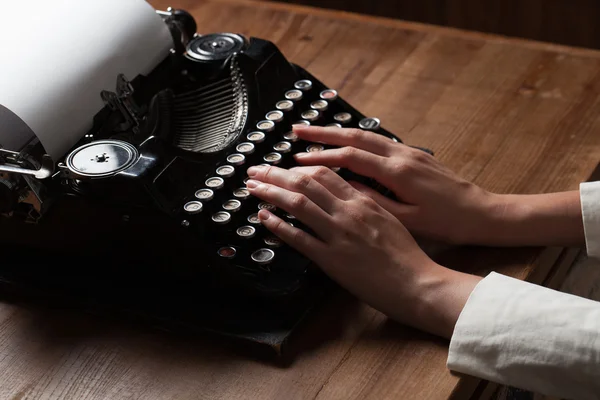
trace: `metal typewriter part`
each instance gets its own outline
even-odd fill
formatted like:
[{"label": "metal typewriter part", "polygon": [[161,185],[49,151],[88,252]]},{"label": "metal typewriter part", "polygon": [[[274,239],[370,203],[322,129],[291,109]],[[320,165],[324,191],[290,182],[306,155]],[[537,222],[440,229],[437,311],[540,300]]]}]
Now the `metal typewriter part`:
[{"label": "metal typewriter part", "polygon": [[[326,278],[303,256],[264,229],[256,214],[265,207],[299,229],[309,229],[291,215],[249,195],[245,185],[249,166],[263,164],[290,168],[295,166],[294,153],[324,150],[330,146],[302,141],[290,130],[293,124],[347,127],[359,127],[401,141],[382,127],[380,119],[366,116],[347,103],[335,89],[330,88],[301,67],[289,62],[273,43],[257,38],[247,38],[233,33],[195,34],[195,22],[188,13],[171,9],[160,13],[174,36],[173,51],[150,75],[142,77],[115,76],[115,90],[99,93],[106,105],[95,117],[92,130],[82,132],[80,142],[54,164],[39,143],[21,152],[0,150],[0,218],[5,229],[0,230],[3,245],[38,249],[40,254],[54,254],[58,260],[50,271],[39,262],[24,265],[22,259],[0,266],[0,278],[36,287],[56,286],[63,293],[85,291],[84,297],[105,296],[106,288],[123,303],[161,298],[159,308],[184,295],[192,314],[200,314],[207,326],[222,318],[223,309],[231,310],[234,327],[244,317],[265,323],[274,315],[272,309],[301,296],[311,297]],[[378,183],[344,169],[334,168],[343,178],[357,180],[389,196],[389,191]],[[300,307],[293,313],[287,310],[280,315],[303,315]],[[85,268],[78,260],[86,260]]]}]

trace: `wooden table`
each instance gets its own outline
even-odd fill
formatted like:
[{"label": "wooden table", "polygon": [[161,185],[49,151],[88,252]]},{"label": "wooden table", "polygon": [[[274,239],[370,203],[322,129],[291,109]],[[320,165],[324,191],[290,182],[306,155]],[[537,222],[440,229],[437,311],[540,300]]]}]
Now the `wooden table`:
[{"label": "wooden table", "polygon": [[[484,187],[497,192],[532,193],[575,189],[591,175],[600,157],[600,53],[387,20],[291,6],[236,0],[153,0],[153,5],[163,9],[169,6],[187,9],[196,16],[200,32],[232,31],[273,40],[290,60],[303,66],[368,115],[381,117],[384,126],[411,144],[434,148],[439,159],[458,173]],[[200,338],[184,340],[58,311],[45,313],[0,303],[0,398],[5,399],[329,399],[428,399],[465,398],[491,389],[475,379],[452,374],[445,368],[448,342],[389,322],[384,316],[342,294],[307,322],[297,339],[295,357],[286,366],[251,357],[215,339]],[[483,275],[494,269],[509,275],[557,287],[576,252],[559,249],[502,249],[462,248],[438,254],[444,263]]]}]

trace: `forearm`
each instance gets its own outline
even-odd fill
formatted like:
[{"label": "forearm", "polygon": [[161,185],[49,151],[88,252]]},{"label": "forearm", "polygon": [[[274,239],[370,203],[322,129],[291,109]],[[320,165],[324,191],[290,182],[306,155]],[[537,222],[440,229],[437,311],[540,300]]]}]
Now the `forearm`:
[{"label": "forearm", "polygon": [[482,227],[481,244],[501,246],[581,246],[585,245],[585,239],[579,190],[561,193],[530,195],[495,195],[495,199],[489,214],[489,222]]}]

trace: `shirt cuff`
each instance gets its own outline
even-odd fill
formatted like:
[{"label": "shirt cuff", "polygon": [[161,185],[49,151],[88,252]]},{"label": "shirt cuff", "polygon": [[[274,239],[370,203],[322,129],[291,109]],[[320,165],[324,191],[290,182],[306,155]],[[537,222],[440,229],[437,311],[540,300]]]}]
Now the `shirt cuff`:
[{"label": "shirt cuff", "polygon": [[600,259],[600,181],[596,182],[588,182],[580,184],[580,196],[587,251],[589,257]]}]

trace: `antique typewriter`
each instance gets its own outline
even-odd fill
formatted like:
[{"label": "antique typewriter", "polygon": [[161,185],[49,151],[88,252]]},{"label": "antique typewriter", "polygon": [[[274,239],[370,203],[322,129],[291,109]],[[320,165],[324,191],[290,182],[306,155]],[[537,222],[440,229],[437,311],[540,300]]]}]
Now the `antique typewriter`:
[{"label": "antique typewriter", "polygon": [[[295,226],[305,228],[295,217],[249,195],[244,183],[248,166],[260,164],[294,167],[294,153],[324,150],[325,145],[299,140],[290,129],[293,124],[347,127],[359,127],[399,140],[383,128],[377,118],[367,117],[345,102],[336,90],[328,87],[302,68],[289,62],[272,42],[231,33],[197,34],[196,22],[185,10],[157,11],[172,35],[174,45],[167,57],[146,76],[114,76],[116,89],[99,92],[105,106],[95,115],[92,129],[81,133],[78,142],[56,161],[47,155],[40,141],[33,140],[21,149],[0,149],[0,230],[2,254],[0,269],[1,294],[6,298],[40,300],[45,303],[135,317],[163,329],[206,330],[241,337],[280,348],[295,326],[333,287],[326,277],[305,258],[265,230],[257,218],[258,209],[268,208]],[[345,179],[359,180],[383,192],[387,191],[376,182],[336,168]]]}]

